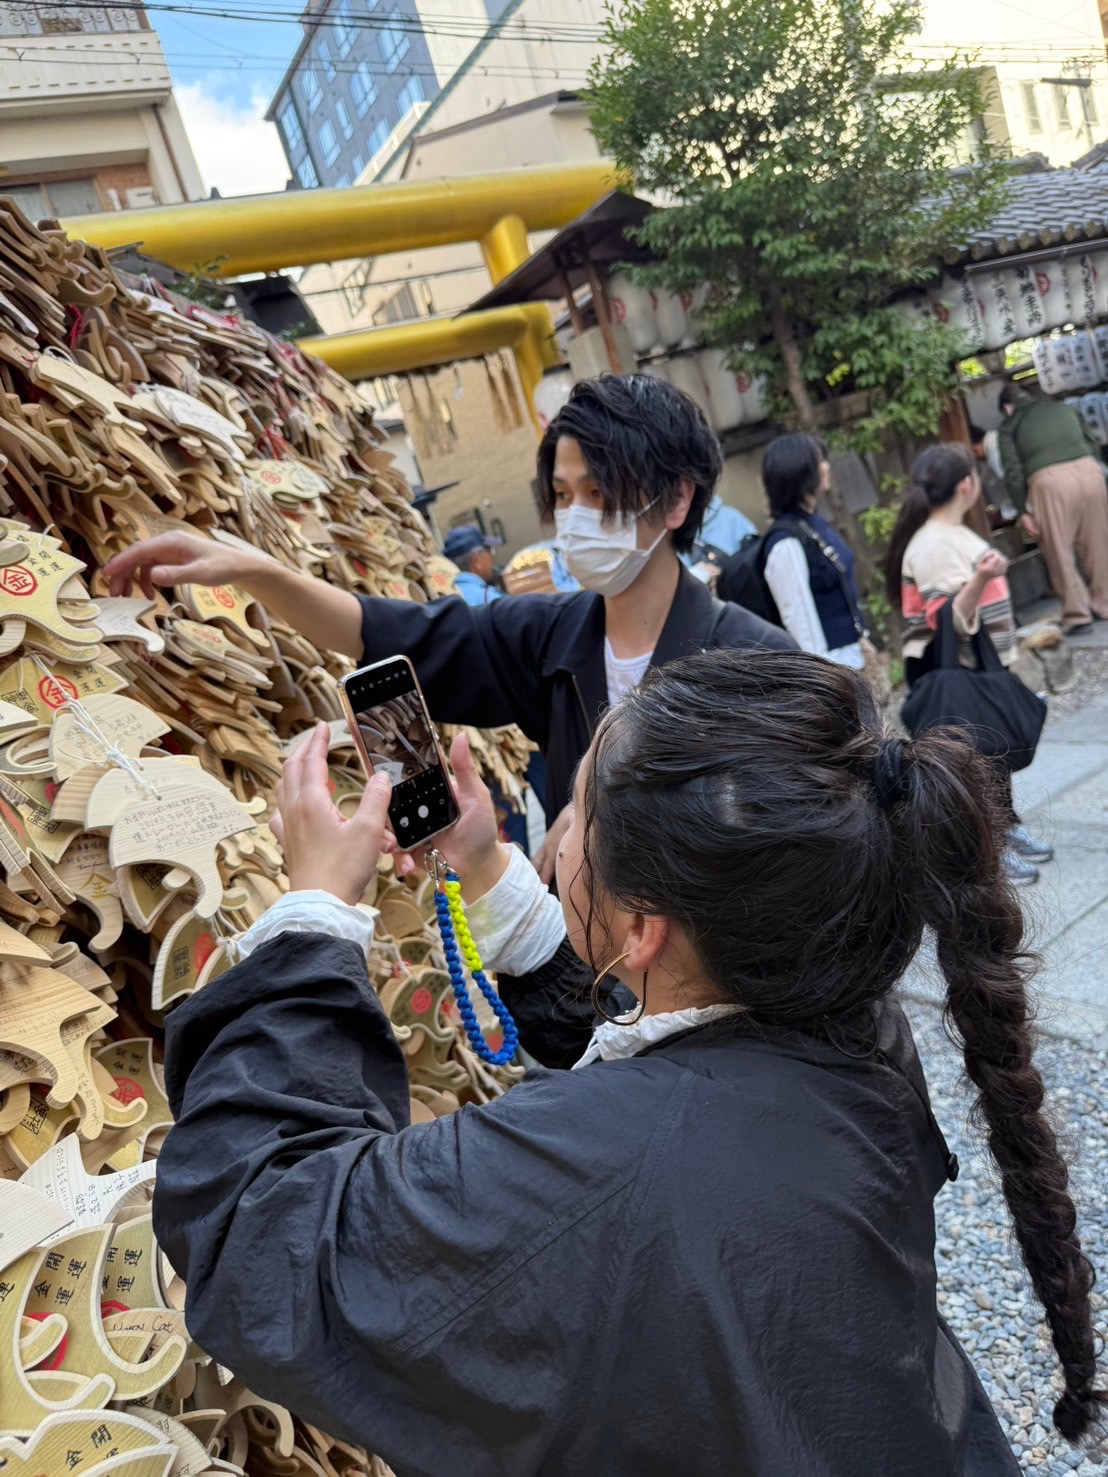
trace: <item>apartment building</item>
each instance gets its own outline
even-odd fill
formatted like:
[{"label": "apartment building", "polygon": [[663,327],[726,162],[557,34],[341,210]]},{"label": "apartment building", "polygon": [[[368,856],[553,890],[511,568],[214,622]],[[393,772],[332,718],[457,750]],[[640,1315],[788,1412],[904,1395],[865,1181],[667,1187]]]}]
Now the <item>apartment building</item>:
[{"label": "apartment building", "polygon": [[430,104],[460,68],[490,26],[490,0],[433,0],[426,16],[421,0],[312,0],[301,15],[302,38],[265,116],[276,124],[294,178],[301,187],[350,184],[381,161],[392,157]]},{"label": "apartment building", "polygon": [[174,99],[170,72],[159,40],[143,9],[25,3],[0,5],[0,194],[13,196],[32,219],[183,202],[204,196],[203,183]]}]

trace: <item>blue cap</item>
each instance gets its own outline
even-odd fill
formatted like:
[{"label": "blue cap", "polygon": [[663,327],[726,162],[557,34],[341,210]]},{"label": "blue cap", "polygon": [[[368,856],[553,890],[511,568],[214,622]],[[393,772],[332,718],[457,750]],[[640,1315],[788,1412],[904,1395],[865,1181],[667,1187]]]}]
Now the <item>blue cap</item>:
[{"label": "blue cap", "polygon": [[468,524],[450,530],[444,540],[444,553],[447,558],[455,562],[482,547],[490,549],[498,547],[502,544],[502,540],[486,535],[474,524]]}]

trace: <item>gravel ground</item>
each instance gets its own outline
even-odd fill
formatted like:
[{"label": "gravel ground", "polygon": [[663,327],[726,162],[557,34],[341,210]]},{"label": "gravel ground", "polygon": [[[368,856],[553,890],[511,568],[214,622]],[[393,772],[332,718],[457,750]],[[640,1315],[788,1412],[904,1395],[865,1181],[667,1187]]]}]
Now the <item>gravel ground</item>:
[{"label": "gravel ground", "polygon": [[[1108,1477],[1108,1449],[1090,1454],[1074,1451],[1051,1427],[1051,1410],[1058,1386],[1055,1360],[1039,1305],[1033,1297],[1008,1228],[1007,1211],[981,1138],[967,1125],[968,1097],[960,1056],[944,1033],[937,1007],[909,1000],[907,1007],[930,1088],[935,1115],[962,1168],[958,1180],[941,1191],[936,1204],[939,1307],[975,1365],[1023,1469],[1045,1477]],[[1108,1054],[1044,1036],[1038,1049],[1038,1062],[1055,1106],[1055,1119],[1067,1148],[1083,1243],[1103,1280],[1094,1296],[1098,1331],[1108,1332],[1108,1082]]]},{"label": "gravel ground", "polygon": [[1108,648],[1081,648],[1075,647],[1073,651],[1075,670],[1079,680],[1073,690],[1066,693],[1051,695],[1048,708],[1048,722],[1078,711],[1108,693]]}]

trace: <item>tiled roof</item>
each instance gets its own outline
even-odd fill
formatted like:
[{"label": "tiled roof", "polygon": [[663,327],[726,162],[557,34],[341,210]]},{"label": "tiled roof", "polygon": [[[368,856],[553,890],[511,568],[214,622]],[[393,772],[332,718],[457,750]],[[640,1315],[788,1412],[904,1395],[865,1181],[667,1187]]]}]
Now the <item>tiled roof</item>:
[{"label": "tiled roof", "polygon": [[1013,176],[1008,199],[989,228],[974,234],[966,244],[947,253],[949,263],[981,261],[1108,237],[1108,160],[1100,148],[1092,150],[1077,166],[1065,169],[1031,169]]}]

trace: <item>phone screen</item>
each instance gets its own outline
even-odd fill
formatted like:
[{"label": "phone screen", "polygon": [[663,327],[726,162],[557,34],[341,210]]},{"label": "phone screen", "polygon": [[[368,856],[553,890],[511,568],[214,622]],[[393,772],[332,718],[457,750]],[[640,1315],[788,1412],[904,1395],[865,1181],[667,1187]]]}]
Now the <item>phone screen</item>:
[{"label": "phone screen", "polygon": [[389,811],[391,825],[400,845],[406,849],[420,843],[457,821],[457,810],[432,723],[410,663],[399,656],[361,670],[344,679],[342,685],[348,707],[348,722],[371,771],[388,773],[393,788]]}]

